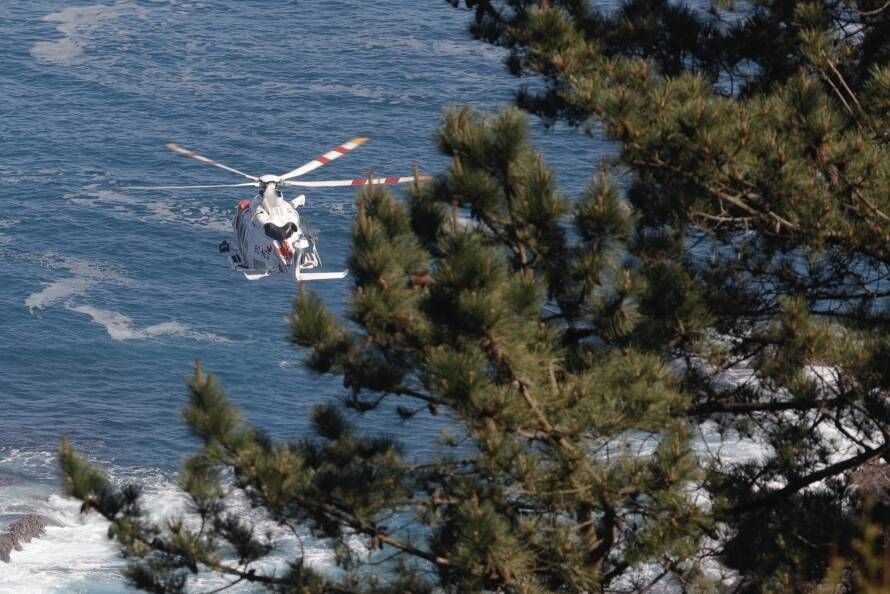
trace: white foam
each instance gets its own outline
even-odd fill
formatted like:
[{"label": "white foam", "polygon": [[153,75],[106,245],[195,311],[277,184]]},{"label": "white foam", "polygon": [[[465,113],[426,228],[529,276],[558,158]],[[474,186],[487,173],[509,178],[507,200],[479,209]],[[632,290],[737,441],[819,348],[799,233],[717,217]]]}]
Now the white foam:
[{"label": "white foam", "polygon": [[67,304],[66,307],[70,310],[90,316],[94,322],[104,327],[112,339],[120,341],[131,340],[142,340],[165,336],[177,336],[191,339],[202,342],[231,342],[226,338],[212,333],[195,330],[185,324],[175,321],[165,322],[147,326],[143,328],[137,328],[132,318],[118,312],[98,308],[88,305],[77,305]]},{"label": "white foam", "polygon": [[44,288],[29,295],[24,302],[32,314],[37,310],[45,308],[76,296],[84,295],[93,287],[102,283],[107,283],[128,286],[132,284],[130,280],[122,274],[111,269],[89,261],[71,257],[61,257],[51,252],[37,256],[36,260],[42,265],[51,269],[62,269],[68,271],[72,276],[64,278],[44,284]]},{"label": "white foam", "polygon": [[[53,492],[49,485],[23,479],[9,484],[0,484],[0,513],[20,514],[37,513],[48,519],[50,525],[43,536],[24,545],[23,550],[13,552],[10,563],[0,565],[0,592],[33,593],[60,592],[129,591],[120,572],[124,564],[116,544],[107,537],[108,523],[95,512],[80,514],[80,502]],[[320,570],[334,571],[334,552],[328,543],[319,542],[304,529],[299,530],[300,540],[288,529],[271,520],[236,491],[226,498],[228,509],[244,520],[253,524],[257,534],[268,535],[274,547],[273,553],[252,567],[262,572],[283,571],[289,562],[303,554],[305,562]],[[196,528],[200,521],[189,513],[189,500],[169,476],[155,469],[115,468],[107,463],[98,464],[109,473],[112,483],[135,482],[143,486],[143,507],[153,521],[161,523],[166,519],[181,517]],[[56,473],[56,453],[47,451],[28,451],[16,449],[0,449],[0,471],[11,469],[18,475],[47,475]],[[227,580],[221,576],[204,571],[189,579],[190,590],[206,591],[226,586]],[[360,538],[350,538],[347,544],[357,553],[367,553]],[[248,587],[236,587],[231,591],[253,591]]]},{"label": "white foam", "polygon": [[75,500],[52,493],[48,484],[25,478],[34,475],[44,477],[57,473],[56,452],[3,447],[0,451],[0,472],[12,470],[11,481],[0,482],[0,513],[12,516],[29,513],[38,513],[49,521],[46,534],[23,545],[22,550],[12,552],[11,563],[2,563],[0,570],[0,592],[33,593],[85,591],[84,582],[94,585],[110,585],[114,591],[124,590],[123,579],[113,568],[122,564],[121,558],[107,538],[107,524],[96,516],[84,516],[79,513],[80,504]]},{"label": "white foam", "polygon": [[70,65],[82,61],[85,48],[89,46],[91,38],[100,31],[102,27],[126,15],[143,15],[147,12],[131,0],[120,0],[113,5],[95,5],[70,7],[43,17],[44,21],[59,23],[56,29],[63,34],[63,38],[53,41],[41,41],[34,44],[29,52],[39,62],[63,65]]},{"label": "white foam", "polygon": [[79,277],[67,278],[47,284],[43,290],[31,294],[26,298],[24,303],[33,314],[35,309],[42,309],[71,297],[85,294],[87,290],[96,284],[95,280],[89,278]]},{"label": "white foam", "polygon": [[454,57],[482,57],[492,62],[498,62],[507,54],[502,48],[473,42],[470,38],[463,40],[439,40],[430,42],[411,36],[402,37],[373,35],[352,40],[354,43],[358,43],[370,49],[379,48],[392,48],[397,47],[421,54],[429,53]]},{"label": "white foam", "polygon": [[9,565],[0,574],[0,591],[28,593],[71,591],[74,582],[85,580],[110,584],[119,584],[123,591],[123,578],[113,568],[122,566],[122,560],[107,536],[108,524],[96,514],[84,515],[79,514],[80,504],[72,499],[53,494],[42,501],[37,501],[37,512],[60,525],[47,527],[45,535],[24,545],[22,551],[13,552]]},{"label": "white foam", "polygon": [[151,339],[163,336],[176,336],[209,343],[230,342],[228,338],[211,333],[194,329],[188,325],[177,321],[162,322],[141,328],[137,327],[133,319],[121,313],[84,304],[77,304],[75,298],[84,296],[93,288],[102,284],[111,284],[130,287],[135,283],[122,273],[89,261],[68,257],[61,257],[53,253],[29,254],[28,258],[49,269],[60,269],[68,271],[72,275],[48,283],[40,290],[30,294],[25,298],[24,303],[31,313],[63,302],[67,309],[89,316],[94,322],[104,327],[111,338],[118,341]]},{"label": "white foam", "polygon": [[82,44],[73,38],[67,37],[60,40],[52,42],[43,41],[35,43],[31,50],[31,55],[37,60],[50,63],[65,64],[73,64],[79,56],[83,53]]},{"label": "white foam", "polygon": [[105,189],[97,189],[93,186],[88,186],[83,193],[63,195],[65,199],[74,204],[91,207],[99,206],[117,212],[122,218],[146,221],[159,221],[165,223],[185,225],[203,228],[213,231],[231,231],[231,212],[221,209],[200,204],[193,199],[187,202],[179,202],[160,198],[154,193],[147,195],[131,195]]},{"label": "white foam", "polygon": [[[17,219],[8,219],[0,218],[0,230],[4,230],[14,226],[21,221]],[[4,245],[8,244],[12,242],[12,238],[4,234],[0,233],[0,245]]]}]

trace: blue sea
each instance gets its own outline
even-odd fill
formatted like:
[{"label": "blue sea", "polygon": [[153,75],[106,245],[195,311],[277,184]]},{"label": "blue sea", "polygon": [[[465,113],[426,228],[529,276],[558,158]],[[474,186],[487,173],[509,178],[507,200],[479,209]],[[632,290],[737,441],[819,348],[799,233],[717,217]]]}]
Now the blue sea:
[{"label": "blue sea", "polygon": [[[288,343],[287,319],[296,288],[285,276],[252,283],[230,270],[216,247],[228,238],[233,205],[251,194],[243,189],[136,192],[127,185],[233,183],[244,180],[172,153],[163,146],[174,141],[253,175],[284,173],[355,136],[369,136],[368,144],[303,179],[343,179],[367,174],[410,175],[414,161],[424,173],[439,174],[449,165],[433,144],[444,106],[465,103],[487,112],[508,104],[524,81],[509,76],[503,66],[504,52],[473,40],[465,30],[471,15],[442,1],[155,0],[4,0],[0,9],[0,477],[0,529],[23,513],[40,512],[52,522],[48,532],[0,565],[0,592],[126,592],[119,570],[122,563],[99,518],[78,514],[78,504],[62,494],[54,454],[63,435],[117,481],[144,484],[148,509],[158,517],[184,509],[174,483],[181,459],[197,447],[179,419],[195,358],[219,377],[249,421],[279,439],[305,436],[309,408],[344,394],[338,379],[318,376],[302,367],[304,352]],[[569,195],[580,193],[609,150],[608,144],[565,128],[549,130],[532,120],[533,135]],[[352,188],[311,190],[303,214],[318,231],[326,271],[345,268],[356,195]],[[448,419],[419,416],[406,425],[386,411],[355,419],[365,430],[399,435],[411,456],[421,459],[437,452],[436,438]],[[311,286],[335,312],[344,315],[352,286],[350,279]],[[308,542],[307,555],[318,567],[330,566],[334,555],[322,543]],[[284,536],[272,562],[283,562],[295,549]],[[222,584],[202,575],[195,590]]]}]

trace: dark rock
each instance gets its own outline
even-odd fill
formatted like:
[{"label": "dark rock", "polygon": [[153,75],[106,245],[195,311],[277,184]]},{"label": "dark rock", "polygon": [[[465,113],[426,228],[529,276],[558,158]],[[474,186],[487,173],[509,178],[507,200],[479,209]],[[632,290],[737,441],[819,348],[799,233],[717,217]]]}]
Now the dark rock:
[{"label": "dark rock", "polygon": [[7,534],[0,534],[0,560],[8,563],[10,560],[10,554],[16,544],[11,535]]},{"label": "dark rock", "polygon": [[19,542],[30,542],[31,538],[36,538],[41,536],[45,533],[46,523],[42,517],[36,514],[29,514],[25,516],[9,525],[7,532],[13,535]]},{"label": "dark rock", "polygon": [[870,460],[852,473],[851,483],[857,495],[863,500],[867,499],[879,504],[885,505],[890,503],[890,465],[876,460]]},{"label": "dark rock", "polygon": [[28,514],[13,522],[7,527],[7,531],[0,535],[0,561],[9,562],[12,549],[19,551],[22,550],[21,543],[25,543],[29,542],[34,538],[40,537],[45,533],[46,523],[42,517],[36,514]]}]

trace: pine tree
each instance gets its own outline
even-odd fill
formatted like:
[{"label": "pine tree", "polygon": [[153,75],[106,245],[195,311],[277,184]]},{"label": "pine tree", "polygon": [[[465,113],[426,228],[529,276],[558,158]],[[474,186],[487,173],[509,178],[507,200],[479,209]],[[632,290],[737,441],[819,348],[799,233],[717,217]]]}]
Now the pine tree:
[{"label": "pine tree", "polygon": [[[111,532],[131,560],[127,575],[136,586],[153,591],[180,591],[188,574],[202,567],[283,590],[314,592],[363,591],[425,591],[435,586],[456,592],[491,590],[526,592],[601,590],[633,568],[655,561],[685,575],[696,570],[688,563],[711,524],[705,511],[689,503],[689,486],[703,477],[689,444],[688,400],[667,362],[630,344],[637,289],[624,246],[635,225],[613,184],[604,175],[574,204],[557,193],[553,174],[529,143],[526,117],[514,108],[484,119],[467,108],[447,112],[439,139],[441,149],[454,157],[453,167],[434,184],[414,187],[402,204],[383,186],[369,186],[361,193],[352,235],[350,269],[356,282],[349,317],[360,332],[350,332],[307,290],[300,290],[291,322],[294,342],[312,348],[306,363],[318,372],[343,375],[347,407],[370,415],[386,399],[397,399],[396,412],[407,422],[419,413],[449,415],[454,437],[443,437],[443,454],[422,464],[408,464],[392,440],[360,434],[333,404],[312,410],[315,436],[292,443],[273,443],[242,421],[213,377],[196,368],[184,420],[204,445],[183,467],[180,482],[199,521],[153,524],[141,513],[137,489],[116,490],[64,443],[61,458],[69,492],[112,521]],[[269,544],[230,511],[226,497],[237,490],[274,520],[290,527],[305,526],[336,543],[345,573],[337,579],[317,574],[296,558],[289,575],[251,573],[250,565],[270,552]],[[390,565],[377,586],[363,587],[362,566],[394,551],[413,561]],[[575,319],[597,317],[598,329],[544,320],[562,307]],[[345,544],[356,534],[381,555],[359,556]],[[410,520],[412,537],[382,524],[395,514]],[[595,331],[622,345],[616,349],[592,340]]]},{"label": "pine tree", "polygon": [[[277,444],[243,421],[213,377],[197,367],[184,417],[203,447],[184,464],[179,483],[192,502],[193,517],[159,524],[145,517],[136,487],[116,488],[63,442],[60,458],[68,491],[111,521],[111,532],[130,560],[128,576],[136,586],[155,592],[182,591],[190,574],[204,568],[283,592],[572,592],[635,591],[669,581],[680,590],[718,591],[702,572],[708,556],[737,571],[734,592],[812,591],[846,553],[886,547],[872,532],[866,540],[849,482],[852,470],[883,460],[890,442],[888,299],[890,183],[887,114],[890,109],[890,8],[875,2],[759,2],[740,10],[726,4],[702,12],[658,0],[632,0],[608,15],[581,1],[469,0],[476,37],[511,49],[508,65],[516,74],[542,76],[547,88],[518,95],[519,105],[551,122],[562,120],[619,142],[620,150],[579,198],[561,195],[553,172],[531,146],[525,114],[514,107],[485,117],[465,107],[446,111],[437,142],[453,163],[434,183],[412,187],[403,202],[378,185],[363,189],[353,229],[350,268],[355,282],[347,322],[336,319],[310,291],[301,289],[292,314],[292,336],[314,371],[343,376],[346,407],[367,415],[397,414],[406,424],[423,414],[447,415],[453,435],[442,437],[442,454],[422,464],[410,463],[394,440],[360,432],[334,404],[311,411],[315,435]],[[231,492],[243,494],[270,519],[295,529],[301,525],[335,544],[342,572],[318,573],[297,557],[285,573],[259,569],[272,545],[229,507]],[[733,464],[719,451],[694,453],[695,436],[715,428],[731,440],[741,436],[762,445],[758,458]],[[630,189],[623,193],[614,181],[615,172],[632,172]],[[361,537],[372,554],[359,554],[346,542]],[[750,380],[726,381],[743,370]]]},{"label": "pine tree", "polygon": [[[480,39],[510,49],[509,68],[518,75],[538,75],[545,83],[543,92],[520,92],[517,103],[550,122],[562,120],[620,143],[613,167],[633,175],[627,197],[639,222],[629,249],[644,288],[630,344],[666,360],[682,361],[682,390],[690,398],[689,419],[696,427],[710,420],[732,435],[752,436],[765,446],[759,459],[733,466],[719,457],[701,460],[709,466],[705,486],[714,505],[713,521],[726,530],[720,560],[740,573],[739,591],[807,591],[823,574],[829,556],[843,555],[857,529],[849,477],[865,463],[885,461],[888,444],[888,264],[890,260],[890,126],[890,7],[886,2],[767,0],[736,6],[730,0],[697,9],[660,0],[629,0],[609,15],[577,0],[467,0],[476,13],[471,31]],[[746,368],[753,381],[726,382],[724,372]]]}]

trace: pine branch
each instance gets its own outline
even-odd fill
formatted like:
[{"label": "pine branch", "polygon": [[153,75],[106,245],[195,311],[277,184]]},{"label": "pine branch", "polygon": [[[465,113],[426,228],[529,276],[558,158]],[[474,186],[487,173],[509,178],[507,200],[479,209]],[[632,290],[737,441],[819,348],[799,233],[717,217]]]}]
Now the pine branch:
[{"label": "pine branch", "polygon": [[387,390],[389,393],[406,396],[421,400],[431,405],[440,406],[448,406],[449,403],[441,399],[436,397],[405,386],[396,386]]},{"label": "pine branch", "polygon": [[320,504],[314,501],[298,500],[299,503],[309,509],[316,509],[358,532],[406,553],[423,559],[439,567],[448,567],[453,565],[448,559],[438,556],[392,537],[378,527],[355,516],[350,512],[333,504]]},{"label": "pine branch", "polygon": [[549,441],[557,443],[566,451],[574,456],[578,454],[578,449],[559,432],[552,425],[537,401],[528,389],[529,381],[517,376],[510,362],[498,345],[496,340],[490,336],[485,336],[481,342],[481,346],[493,363],[505,371],[512,386],[518,389],[523,398],[544,430],[534,432],[535,438],[542,437]]},{"label": "pine branch", "polygon": [[733,205],[756,218],[775,226],[777,235],[779,229],[783,226],[791,230],[798,230],[799,227],[773,211],[767,207],[759,206],[751,206],[745,199],[763,202],[763,197],[756,192],[743,190],[731,191],[721,183],[710,184],[699,179],[690,171],[671,164],[656,156],[646,159],[637,158],[630,161],[633,166],[644,168],[650,168],[665,171],[685,179],[718,199],[723,200]]},{"label": "pine branch", "polygon": [[816,400],[799,399],[795,400],[772,400],[767,402],[761,401],[750,402],[721,400],[707,402],[694,406],[685,412],[690,416],[699,416],[720,413],[747,414],[761,412],[775,412],[791,410],[798,411],[804,411],[818,409],[831,409],[846,402],[847,398],[839,397],[830,399]]},{"label": "pine branch", "polygon": [[792,496],[801,490],[815,483],[862,465],[866,462],[887,453],[890,449],[890,445],[884,445],[877,448],[867,449],[857,455],[827,466],[820,470],[794,480],[790,482],[783,488],[771,491],[764,495],[758,495],[746,502],[736,505],[721,513],[724,518],[748,513],[760,509],[773,506]]},{"label": "pine branch", "polygon": [[862,16],[868,17],[872,16],[876,16],[880,14],[889,8],[890,8],[890,0],[888,0],[885,4],[878,8],[870,11],[864,11],[856,9],[858,13]]}]

